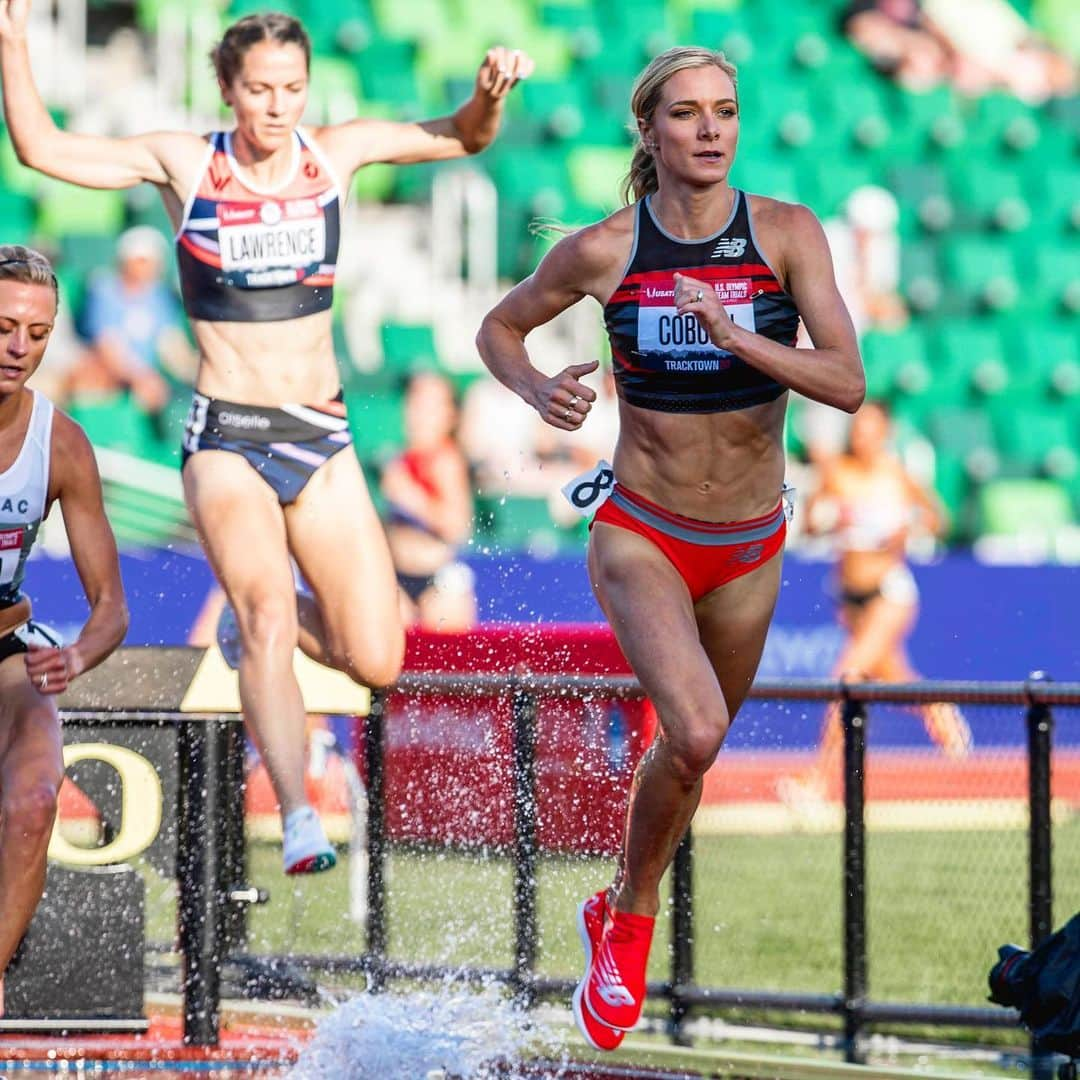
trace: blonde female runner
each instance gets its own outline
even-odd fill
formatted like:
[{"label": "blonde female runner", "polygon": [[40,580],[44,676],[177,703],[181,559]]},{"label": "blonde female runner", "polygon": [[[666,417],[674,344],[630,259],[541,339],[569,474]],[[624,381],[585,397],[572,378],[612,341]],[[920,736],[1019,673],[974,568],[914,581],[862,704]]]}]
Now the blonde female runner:
[{"label": "blonde female runner", "polygon": [[[572,1001],[579,1026],[592,1046],[612,1050],[640,1017],[660,881],[697,806],[703,781],[753,680],[777,596],[785,531],[782,433],[788,388],[853,413],[864,396],[864,378],[851,320],[838,293],[822,228],[809,209],[734,188],[729,181],[740,125],[735,69],[719,53],[684,46],[655,57],[635,83],[631,103],[640,134],[626,188],[629,206],[559,241],[533,275],[510,292],[485,318],[477,342],[490,371],[556,428],[575,431],[585,422],[596,393],[581,380],[598,366],[595,360],[573,365],[550,377],[533,366],[523,342],[529,332],[588,295],[602,305],[618,385],[621,429],[614,457],[614,485],[602,471],[578,488],[583,502],[597,496],[587,562],[594,590],[623,650],[659,713],[659,733],[635,774],[628,806],[624,845],[613,884],[582,903],[578,916],[587,968]],[[798,351],[793,346],[800,317],[816,347]]]}]

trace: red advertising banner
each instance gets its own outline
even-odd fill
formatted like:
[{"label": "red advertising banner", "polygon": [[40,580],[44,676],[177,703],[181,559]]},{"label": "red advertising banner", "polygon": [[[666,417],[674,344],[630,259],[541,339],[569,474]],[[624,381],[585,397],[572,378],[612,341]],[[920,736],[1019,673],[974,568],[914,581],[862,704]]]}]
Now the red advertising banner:
[{"label": "red advertising banner", "polygon": [[[510,697],[461,698],[446,694],[392,694],[387,697],[385,716],[386,831],[392,840],[477,845],[508,845],[513,839],[512,766],[512,714]],[[629,783],[634,767],[655,731],[655,714],[649,702],[619,700],[610,696],[537,697],[536,768],[539,843],[544,850],[609,854],[618,851]],[[490,625],[461,635],[410,632],[405,667],[408,672],[580,674],[630,674],[630,669],[607,626],[567,624],[540,626]]]}]

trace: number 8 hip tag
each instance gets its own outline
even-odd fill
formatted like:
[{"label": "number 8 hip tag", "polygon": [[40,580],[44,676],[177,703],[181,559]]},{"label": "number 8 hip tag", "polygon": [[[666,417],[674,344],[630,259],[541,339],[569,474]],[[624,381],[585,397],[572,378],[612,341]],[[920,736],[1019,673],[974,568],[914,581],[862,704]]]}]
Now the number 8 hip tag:
[{"label": "number 8 hip tag", "polygon": [[590,516],[611,494],[614,484],[614,474],[611,464],[604,459],[590,470],[576,477],[564,486],[561,491],[574,509],[584,517]]}]

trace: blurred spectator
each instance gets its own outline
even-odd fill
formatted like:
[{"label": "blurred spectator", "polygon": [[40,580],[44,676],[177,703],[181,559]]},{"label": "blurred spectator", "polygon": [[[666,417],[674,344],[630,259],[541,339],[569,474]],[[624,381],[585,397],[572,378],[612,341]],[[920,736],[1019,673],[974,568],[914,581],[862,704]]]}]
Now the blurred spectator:
[{"label": "blurred spectator", "polygon": [[152,227],[140,226],[124,232],[118,240],[116,272],[94,276],[89,282],[81,323],[90,347],[71,375],[70,389],[73,396],[103,396],[127,390],[158,425],[172,394],[165,371],[184,383],[191,383],[197,358],[184,333],[182,312],[173,291],[163,281],[164,240]]},{"label": "blurred spectator", "polygon": [[478,490],[486,494],[514,494],[531,495],[546,494],[551,485],[541,470],[540,454],[537,441],[539,421],[535,411],[515,395],[506,395],[504,388],[487,374],[471,383],[464,397],[459,432],[460,442],[470,463]]},{"label": "blurred spectator", "polygon": [[454,631],[468,629],[477,621],[473,574],[469,567],[457,560],[457,550],[470,537],[473,509],[467,460],[454,438],[459,414],[451,383],[435,371],[422,371],[410,377],[405,396],[406,448],[383,469],[381,487],[387,506],[386,531],[402,594],[403,616],[406,624],[417,623],[430,630]]},{"label": "blurred spectator", "polygon": [[535,411],[516,396],[508,400],[503,388],[488,375],[476,380],[465,395],[460,432],[461,442],[471,464],[478,489],[485,494],[534,496],[548,499],[554,519],[565,526],[580,519],[562,497],[561,486],[602,458],[611,459],[618,432],[618,404],[613,375],[605,366],[598,385],[596,375],[585,379],[597,389],[597,400],[583,426],[576,432],[560,432],[543,423]]},{"label": "blurred spectator", "polygon": [[925,19],[920,0],[850,0],[841,16],[842,29],[857,48],[866,55],[877,68],[910,90],[926,90],[947,79],[950,68],[949,49]]},{"label": "blurred spectator", "polygon": [[1006,90],[1026,101],[1034,103],[1073,92],[1076,87],[1076,72],[1073,63],[1037,35],[1031,25],[1005,0],[923,0],[924,13],[951,51],[952,80],[960,91],[977,95],[996,88]]},{"label": "blurred spectator", "polygon": [[1001,88],[1031,103],[1073,92],[1077,83],[1074,63],[1038,36],[1034,30],[1006,0],[850,0],[841,17],[846,35],[877,67],[911,90],[925,90],[947,80],[964,94],[977,95]]}]

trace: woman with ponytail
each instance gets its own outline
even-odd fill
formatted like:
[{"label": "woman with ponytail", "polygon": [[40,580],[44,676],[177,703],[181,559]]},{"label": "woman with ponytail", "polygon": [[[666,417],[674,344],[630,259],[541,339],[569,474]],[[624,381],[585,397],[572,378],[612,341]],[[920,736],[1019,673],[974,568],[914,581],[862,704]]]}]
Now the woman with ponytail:
[{"label": "woman with ponytail", "polygon": [[[333,344],[331,311],[344,203],[355,172],[368,164],[435,162],[480,152],[498,135],[508,93],[534,66],[525,53],[496,46],[481,60],[471,96],[450,115],[417,123],[358,118],[311,129],[302,126],[309,90],[310,39],[298,19],[278,12],[247,15],[228,28],[210,58],[223,101],[233,114],[232,129],[201,134],[170,130],[114,139],[58,130],[35,88],[26,40],[30,0],[0,0],[0,71],[7,128],[20,162],[55,178],[93,188],[125,189],[147,180],[157,187],[174,228],[182,297],[201,357],[193,400],[183,437],[183,478],[186,501],[210,563],[232,606],[218,642],[237,673],[244,720],[269,772],[282,813],[284,870],[291,874],[329,870],[337,858],[308,799],[304,780],[305,710],[292,665],[294,648],[370,687],[388,686],[400,673],[405,643],[391,554],[351,443]],[[293,561],[311,590],[295,595]]]},{"label": "woman with ponytail", "polygon": [[[638,766],[630,794],[623,848],[612,883],[581,904],[577,921],[586,956],[585,973],[573,996],[575,1019],[591,1046],[613,1050],[640,1016],[660,881],[696,809],[703,781],[754,678],[779,589],[786,520],[782,434],[789,389],[848,412],[858,409],[866,389],[855,334],[837,289],[823,229],[809,209],[736,189],[729,182],[740,126],[736,73],[720,52],[681,46],[656,57],[640,75],[631,96],[638,137],[624,191],[627,207],[559,241],[538,267],[486,316],[477,338],[481,355],[492,373],[556,428],[575,432],[587,419],[595,394],[583,379],[599,365],[591,358],[550,376],[532,364],[524,342],[529,332],[588,295],[602,305],[620,401],[620,434],[611,469],[604,463],[571,489],[571,501],[593,517],[587,563],[592,587],[629,662],[659,713],[658,736]],[[794,349],[800,318],[815,348]]]}]

